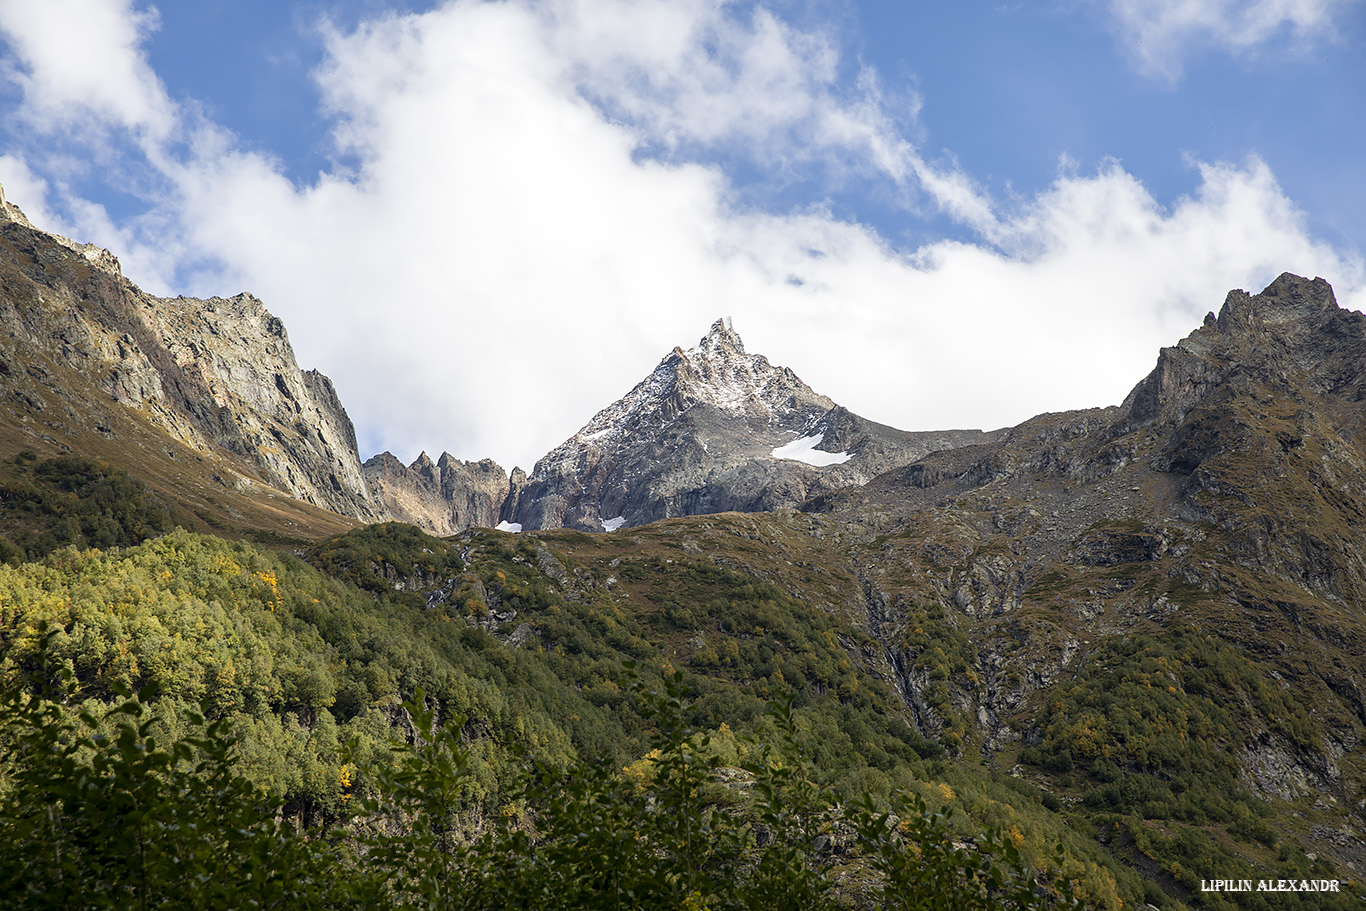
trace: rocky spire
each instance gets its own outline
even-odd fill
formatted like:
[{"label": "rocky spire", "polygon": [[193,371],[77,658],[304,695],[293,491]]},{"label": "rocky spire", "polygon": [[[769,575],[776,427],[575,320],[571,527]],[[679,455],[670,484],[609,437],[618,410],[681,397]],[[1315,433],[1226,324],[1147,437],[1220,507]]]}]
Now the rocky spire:
[{"label": "rocky spire", "polygon": [[698,345],[685,353],[694,357],[713,357],[723,353],[745,355],[743,340],[734,330],[730,317],[721,317],[713,323],[707,335],[700,340]]},{"label": "rocky spire", "polygon": [[1285,272],[1258,294],[1235,290],[1229,292],[1217,317],[1209,313],[1202,326],[1174,346],[1162,348],[1155,370],[1132,390],[1123,405],[1131,422],[1162,420],[1179,421],[1212,390],[1226,387],[1236,375],[1244,382],[1263,382],[1281,386],[1288,375],[1322,391],[1333,391],[1355,399],[1366,394],[1366,378],[1360,365],[1366,361],[1366,315],[1340,308],[1329,283],[1320,278],[1309,279]]},{"label": "rocky spire", "polygon": [[678,347],[660,366],[672,370],[681,408],[697,402],[705,402],[729,413],[766,421],[774,411],[787,407],[795,401],[802,401],[821,411],[834,408],[835,402],[810,390],[790,369],[773,366],[764,356],[746,353],[742,339],[734,329],[729,318],[720,318],[713,323],[708,333],[696,346],[685,351]]},{"label": "rocky spire", "polygon": [[0,184],[0,223],[11,222],[16,222],[26,227],[33,228],[31,223],[17,205],[10,202],[6,199],[3,186]]}]

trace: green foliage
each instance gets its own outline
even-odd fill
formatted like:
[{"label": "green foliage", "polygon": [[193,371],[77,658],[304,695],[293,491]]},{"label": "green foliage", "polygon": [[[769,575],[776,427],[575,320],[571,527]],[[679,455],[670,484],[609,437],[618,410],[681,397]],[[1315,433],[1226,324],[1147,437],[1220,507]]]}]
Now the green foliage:
[{"label": "green foliage", "polygon": [[[9,675],[0,693],[0,869],[0,893],[10,908],[267,909],[596,909],[601,908],[834,909],[862,897],[884,907],[973,911],[979,908],[1077,908],[1065,884],[1039,886],[1009,845],[987,837],[971,848],[953,845],[939,817],[901,807],[896,825],[865,794],[855,806],[840,806],[812,783],[809,766],[793,760],[795,721],[789,705],[775,708],[780,748],[755,745],[748,796],[717,781],[723,764],[705,736],[689,727],[682,674],[674,674],[661,693],[634,687],[653,726],[645,776],[606,763],[575,761],[563,770],[533,762],[519,776],[517,800],[489,826],[461,813],[473,768],[458,716],[441,723],[421,697],[402,706],[412,720],[410,739],[393,743],[388,757],[369,768],[365,789],[353,781],[357,746],[337,772],[345,803],[355,796],[346,839],[278,824],[279,802],[235,772],[227,724],[194,718],[185,737],[158,738],[155,712],[131,694],[100,713],[66,711],[74,680],[50,654],[56,631],[42,630],[29,672]],[[860,897],[841,887],[844,866],[858,871]],[[841,867],[828,848],[843,837]]]},{"label": "green foliage", "polygon": [[[466,806],[471,774],[469,752],[458,745],[465,719],[456,715],[440,726],[420,691],[414,701],[403,704],[412,721],[412,741],[391,740],[389,759],[371,765],[353,826],[365,848],[366,864],[385,871],[392,900],[400,907],[448,908],[464,885],[457,877],[455,852],[461,829],[461,810]],[[358,753],[354,742],[348,750],[341,774],[348,782]]]},{"label": "green foliage", "polygon": [[170,531],[176,525],[170,508],[147,490],[144,484],[108,463],[67,456],[39,461],[27,450],[12,461],[11,480],[0,485],[0,516],[9,535],[0,539],[0,561],[16,564],[25,559],[36,559],[65,546],[106,548],[132,545]]},{"label": "green foliage", "polygon": [[[1122,834],[1145,856],[1160,861],[1165,872],[1192,894],[1200,894],[1202,871],[1218,869],[1220,878],[1257,880],[1268,878],[1266,869],[1232,856],[1220,842],[1204,829],[1183,827],[1170,833],[1128,817],[1122,824]],[[1340,892],[1307,893],[1285,892],[1230,892],[1201,895],[1202,907],[1223,911],[1246,909],[1250,911],[1300,911],[1338,909],[1345,911],[1362,907],[1363,897],[1359,888],[1348,882],[1342,882]],[[1328,864],[1320,860],[1312,861],[1301,852],[1283,852],[1277,863],[1277,878],[1335,878]]]},{"label": "green foliage", "polygon": [[[795,689],[799,717],[822,735],[803,738],[820,768],[830,769],[863,764],[886,770],[943,755],[942,746],[921,736],[904,721],[905,710],[888,687],[870,686],[839,641],[839,632],[862,643],[863,635],[840,626],[830,612],[790,597],[775,586],[705,560],[676,559],[666,562],[651,556],[621,560],[620,575],[643,586],[652,609],[642,615],[639,639],[685,643],[690,683],[703,694],[698,707],[710,706],[709,698],[722,699],[714,680],[734,684],[761,702]],[[729,718],[721,711],[694,720],[712,726]]]},{"label": "green foliage", "polygon": [[904,619],[901,646],[913,662],[915,669],[925,675],[927,683],[923,691],[924,700],[935,712],[945,729],[942,739],[952,748],[960,747],[968,733],[966,720],[961,713],[953,710],[950,683],[957,678],[964,678],[975,684],[977,679],[971,668],[977,657],[976,649],[966,635],[947,619],[942,605],[931,601],[929,608],[916,603],[899,603]]},{"label": "green foliage", "polygon": [[1231,821],[1231,804],[1250,800],[1238,785],[1237,751],[1253,728],[1251,719],[1262,718],[1299,747],[1313,748],[1316,739],[1304,709],[1267,681],[1246,658],[1224,642],[1187,630],[1175,630],[1160,639],[1135,635],[1106,642],[1106,655],[1052,696],[1037,721],[1043,732],[1043,742],[1024,758],[1057,771],[1084,769],[1097,784],[1085,797],[1091,805],[1112,810],[1138,811],[1152,818],[1178,818],[1197,823]]},{"label": "green foliage", "polygon": [[[1244,858],[1264,856],[1281,846],[1268,805],[1247,792],[1240,783],[1238,753],[1250,737],[1269,728],[1300,749],[1317,750],[1316,724],[1292,691],[1272,685],[1248,658],[1227,643],[1189,628],[1175,628],[1158,637],[1132,635],[1105,641],[1103,653],[1073,681],[1057,688],[1036,720],[1043,734],[1040,745],[1025,750],[1020,758],[1058,774],[1081,790],[1081,804],[1093,813],[1113,815],[1135,850],[1187,891],[1198,892],[1202,871],[1219,870],[1219,877],[1256,879],[1266,874]],[[1322,894],[1311,899],[1284,897],[1276,907],[1354,908],[1350,900]],[[1202,899],[1211,907],[1264,907],[1265,897],[1229,895]],[[1234,851],[1234,841],[1246,847]]]},{"label": "green foliage", "polygon": [[[32,681],[40,664],[63,669],[72,681],[60,717],[81,730],[83,711],[113,732],[106,714],[128,688],[156,687],[148,734],[165,745],[196,736],[199,711],[233,737],[232,770],[254,784],[293,827],[345,825],[348,836],[395,835],[420,812],[388,774],[412,758],[391,746],[395,737],[421,754],[422,711],[455,726],[447,747],[452,770],[435,833],[456,851],[492,819],[533,842],[540,857],[554,854],[544,819],[555,796],[605,832],[644,831],[638,815],[659,801],[657,761],[670,754],[657,713],[632,687],[665,692],[676,674],[691,696],[678,707],[690,738],[685,755],[705,783],[692,795],[701,845],[720,844],[720,826],[731,816],[749,828],[739,858],[754,883],[770,868],[769,893],[782,875],[798,890],[797,859],[822,872],[853,865],[848,876],[862,876],[873,855],[857,861],[845,848],[848,827],[821,814],[833,806],[853,807],[864,793],[885,810],[901,788],[950,818],[954,838],[976,840],[984,824],[1000,830],[1030,865],[1074,878],[1098,907],[1116,908],[1143,890],[1114,871],[1096,844],[1073,834],[1036,792],[1022,793],[971,764],[933,762],[944,752],[915,733],[892,689],[855,666],[849,655],[867,642],[829,611],[705,559],[662,560],[632,553],[619,562],[631,596],[604,585],[609,573],[561,558],[566,572],[547,577],[547,546],[539,539],[475,533],[460,540],[468,565],[439,561],[455,555],[447,544],[393,528],[377,538],[409,541],[385,566],[405,566],[448,596],[443,600],[385,588],[367,592],[288,555],[181,531],[118,552],[59,550],[40,561],[0,568],[0,673]],[[760,842],[794,811],[802,786],[819,795],[826,810],[800,811],[806,834],[760,865]],[[385,831],[368,831],[353,808],[372,798],[387,800]],[[1265,818],[1255,813],[1226,823],[1255,839]],[[765,712],[765,703],[791,694],[786,722]],[[1057,868],[1049,852],[1059,839],[1067,845],[1067,867]],[[425,753],[408,772],[425,776],[438,761]],[[694,871],[721,864],[722,853],[694,859]],[[766,782],[800,771],[806,786],[792,779],[765,792]],[[414,896],[437,894],[431,878],[410,888]],[[761,743],[786,743],[765,766]],[[343,575],[355,564],[334,560],[322,564]],[[421,690],[421,710],[401,705]],[[485,610],[468,613],[464,602],[477,599]],[[39,630],[45,621],[53,632],[44,647]],[[634,677],[621,671],[624,659],[636,662]],[[819,905],[818,889],[800,900]]]},{"label": "green foliage", "polygon": [[867,800],[854,816],[854,826],[862,843],[873,846],[872,860],[883,887],[876,906],[901,911],[1000,911],[1055,907],[1083,908],[1066,882],[1054,889],[1041,888],[1035,877],[1024,868],[1019,851],[1010,840],[987,833],[970,846],[955,844],[949,836],[950,830],[943,815],[930,813],[920,800],[903,807],[900,814],[881,813]]},{"label": "green foliage", "polygon": [[[367,526],[328,539],[310,550],[309,561],[326,573],[370,592],[391,597],[410,580],[422,582],[433,588],[463,572],[462,562],[449,544],[405,523],[390,522]],[[422,606],[420,599],[410,600],[417,606]]]},{"label": "green foliage", "polygon": [[[73,706],[95,707],[114,698],[119,688],[155,687],[168,724],[202,702],[211,719],[225,718],[240,740],[239,767],[262,787],[287,798],[289,813],[309,818],[340,812],[336,774],[338,744],[354,736],[381,751],[399,694],[424,688],[450,709],[477,718],[482,737],[496,743],[534,742],[540,755],[562,761],[573,748],[553,711],[568,703],[591,715],[591,705],[548,674],[538,656],[506,650],[484,633],[439,614],[381,600],[320,574],[303,562],[246,545],[179,531],[122,553],[60,551],[40,562],[0,567],[0,643],[8,647],[0,670],[27,667],[35,658],[40,624],[52,626],[51,657],[73,674]],[[502,746],[480,754],[480,800],[496,796]],[[601,719],[609,737],[622,741],[621,730]]]},{"label": "green foliage", "polygon": [[378,897],[378,882],[361,870],[338,878],[343,856],[327,841],[306,839],[275,820],[276,803],[233,770],[232,743],[223,720],[204,728],[196,717],[194,734],[166,741],[157,736],[158,721],[143,701],[130,695],[104,711],[68,713],[62,703],[70,698],[70,675],[48,660],[52,632],[43,633],[33,678],[14,675],[0,690],[0,843],[0,894],[12,909],[281,909],[338,908]]},{"label": "green foliage", "polygon": [[[987,835],[972,845],[953,845],[943,819],[911,803],[898,804],[899,817],[880,811],[869,794],[854,804],[840,805],[811,781],[809,767],[793,758],[796,725],[790,704],[774,708],[779,747],[755,745],[747,798],[716,782],[725,770],[706,737],[688,726],[683,674],[675,673],[658,693],[635,687],[654,728],[645,776],[598,762],[576,762],[563,771],[536,766],[524,776],[518,800],[497,824],[470,840],[454,839],[450,799],[469,769],[458,739],[463,718],[437,726],[431,713],[414,703],[415,745],[402,747],[398,766],[382,775],[383,791],[364,806],[372,831],[366,840],[366,861],[390,868],[395,901],[400,908],[485,909],[505,908],[550,909],[702,908],[715,909],[835,909],[859,902],[879,907],[954,910],[1080,908],[1067,883],[1040,884],[1011,846]],[[375,821],[398,816],[409,822],[398,836],[384,834]],[[860,883],[857,895],[840,884],[851,879]]]}]

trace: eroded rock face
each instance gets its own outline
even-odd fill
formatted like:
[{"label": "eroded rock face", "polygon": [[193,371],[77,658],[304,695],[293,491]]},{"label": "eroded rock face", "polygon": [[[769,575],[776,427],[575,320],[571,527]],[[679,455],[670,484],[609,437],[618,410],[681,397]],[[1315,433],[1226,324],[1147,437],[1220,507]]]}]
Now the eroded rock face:
[{"label": "eroded rock face", "polygon": [[502,518],[504,506],[512,490],[509,476],[494,460],[462,461],[445,452],[435,464],[424,452],[411,465],[405,466],[390,453],[384,452],[366,461],[363,466],[369,488],[380,506],[390,518],[419,526],[434,535],[449,536],[471,527],[496,527]]},{"label": "eroded rock face", "polygon": [[[436,464],[424,455],[407,467],[383,453],[362,469],[353,428],[330,381],[318,372],[300,370],[283,324],[250,294],[208,299],[154,297],[127,282],[109,251],[40,232],[0,194],[0,227],[3,231],[4,302],[8,341],[0,346],[0,379],[27,409],[60,407],[72,421],[113,403],[136,412],[160,430],[204,456],[231,454],[213,477],[241,490],[260,485],[360,521],[401,520],[443,536],[473,526],[515,523],[527,529],[569,527],[593,531],[612,530],[673,516],[792,507],[817,494],[855,485],[931,451],[1000,438],[977,431],[907,433],[863,419],[810,389],[791,371],[750,353],[727,322],[719,320],[694,349],[675,349],[648,378],[539,462],[531,477],[515,469],[510,477],[492,461],[464,462],[445,454]],[[113,434],[108,422],[98,423],[98,433]]]},{"label": "eroded rock face", "polygon": [[538,462],[512,513],[524,529],[566,527],[594,531],[634,526],[663,518],[729,511],[762,511],[794,506],[824,491],[861,484],[882,471],[911,462],[930,451],[997,438],[976,430],[912,434],[861,418],[810,389],[789,369],[772,365],[762,356],[749,354],[727,320],[718,320],[694,349],[675,348],[646,379]]},{"label": "eroded rock face", "polygon": [[282,322],[248,293],[228,299],[159,298],[143,292],[121,275],[118,261],[106,251],[38,231],[9,203],[0,204],[0,260],[4,260],[0,313],[8,330],[0,340],[0,363],[29,365],[22,375],[10,369],[9,392],[40,404],[64,401],[73,421],[91,411],[77,390],[93,382],[115,403],[135,410],[176,439],[201,453],[230,452],[255,468],[258,478],[237,477],[237,484],[262,483],[308,503],[367,522],[381,517],[370,501],[356,448],[354,429],[328,378],[299,368]]},{"label": "eroded rock face", "polygon": [[[213,442],[252,459],[265,468],[275,482],[293,496],[359,519],[375,520],[383,516],[371,502],[359,461],[355,431],[329,379],[317,371],[300,371],[282,321],[268,312],[258,299],[245,293],[229,299],[157,298],[139,294],[136,313],[150,332],[149,345],[166,350],[186,393],[183,409],[197,419],[181,432],[205,434]],[[191,402],[189,394],[207,396]],[[111,371],[111,386],[120,370]]]},{"label": "eroded rock face", "polygon": [[1210,312],[1202,327],[1172,347],[1163,348],[1154,371],[1134,388],[1123,405],[1129,421],[1182,420],[1194,407],[1222,388],[1224,394],[1253,381],[1288,382],[1290,377],[1306,382],[1311,390],[1359,401],[1366,397],[1366,375],[1362,374],[1366,349],[1366,315],[1339,308],[1329,283],[1320,278],[1309,280],[1285,272],[1256,296],[1241,290],[1230,291],[1217,317]]}]

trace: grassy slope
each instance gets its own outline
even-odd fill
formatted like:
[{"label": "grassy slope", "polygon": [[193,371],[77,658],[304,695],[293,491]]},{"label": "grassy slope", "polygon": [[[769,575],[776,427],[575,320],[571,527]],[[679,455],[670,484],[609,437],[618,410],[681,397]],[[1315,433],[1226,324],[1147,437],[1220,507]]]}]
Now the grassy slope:
[{"label": "grassy slope", "polygon": [[[1360,679],[1359,618],[1276,577],[1234,566],[1217,528],[1161,557],[1095,565],[1058,561],[1021,578],[1019,605],[970,616],[944,597],[1011,549],[1023,528],[1010,522],[982,522],[997,534],[972,533],[962,514],[925,516],[910,530],[850,547],[831,541],[840,525],[805,516],[728,516],[678,520],[609,536],[537,535],[562,547],[598,575],[615,572],[642,613],[667,609],[672,580],[689,560],[711,560],[776,584],[840,621],[843,649],[882,685],[893,676],[883,644],[901,656],[902,687],[913,691],[911,712],[897,699],[895,712],[941,740],[958,761],[936,766],[937,773],[991,777],[990,769],[1013,769],[1045,792],[1047,804],[1160,889],[1203,907],[1259,907],[1255,896],[1242,905],[1198,893],[1201,874],[1213,869],[1238,869],[1240,877],[1352,874],[1330,859],[1352,860],[1351,845],[1331,840],[1344,824],[1343,808],[1361,801],[1360,758],[1341,748],[1360,729],[1349,699],[1334,691],[1333,680]],[[1150,551],[1143,522],[1121,518],[1097,523],[1082,536],[1131,555]],[[675,656],[694,662],[724,631],[711,616],[698,625],[706,635],[660,637]],[[1317,617],[1316,628],[1331,627],[1338,647],[1247,610],[1259,603],[1280,605],[1271,615]],[[1277,769],[1302,769],[1310,776],[1280,798],[1266,794],[1263,781]],[[981,711],[1002,706],[1013,708],[1001,721],[1005,733],[985,749]],[[1336,756],[1336,793],[1320,794],[1312,772],[1325,756]],[[651,564],[659,568],[658,588],[633,585],[622,570]],[[1258,781],[1243,771],[1251,755],[1273,770]],[[1202,583],[1193,570],[1217,566],[1221,579]],[[886,601],[869,608],[869,588]],[[1309,668],[1305,654],[1318,651],[1321,659]],[[1017,700],[994,698],[1014,689]]]}]

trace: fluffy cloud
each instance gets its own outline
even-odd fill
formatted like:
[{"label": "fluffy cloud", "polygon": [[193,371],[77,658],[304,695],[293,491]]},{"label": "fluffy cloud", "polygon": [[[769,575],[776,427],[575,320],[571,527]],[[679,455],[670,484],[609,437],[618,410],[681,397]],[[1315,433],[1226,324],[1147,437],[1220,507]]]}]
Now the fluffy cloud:
[{"label": "fluffy cloud", "polygon": [[0,0],[0,29],[16,56],[7,75],[23,89],[24,101],[19,114],[29,126],[46,132],[63,129],[89,130],[97,124],[133,129],[163,140],[176,123],[177,111],[139,48],[146,33],[157,26],[155,11],[137,11],[129,0]]},{"label": "fluffy cloud", "polygon": [[1174,80],[1181,75],[1185,58],[1195,50],[1212,46],[1237,54],[1247,53],[1269,42],[1287,36],[1296,41],[1332,38],[1338,15],[1358,0],[1108,0],[1107,4],[1117,32],[1141,71],[1161,79]]},{"label": "fluffy cloud", "polygon": [[[168,290],[218,295],[251,288],[285,321],[302,361],[332,375],[357,426],[364,456],[385,447],[408,459],[421,448],[527,466],[646,374],[672,346],[692,344],[718,315],[731,315],[749,347],[793,368],[815,388],[870,418],[910,429],[1009,425],[1040,411],[1114,403],[1232,287],[1260,288],[1282,270],[1324,275],[1359,307],[1362,267],[1312,239],[1267,167],[1258,160],[1194,167],[1192,195],[1165,206],[1115,163],[1086,174],[1064,171],[1046,192],[1007,207],[987,198],[968,174],[926,163],[915,142],[914,98],[903,99],[899,114],[868,70],[846,75],[831,37],[795,28],[770,14],[695,0],[664,2],[483,3],[463,0],[425,14],[384,18],[325,32],[328,57],[316,76],[334,123],[339,164],[308,185],[293,184],[270,159],[243,150],[223,131],[177,114],[171,129],[188,136],[174,155],[149,136],[143,101],[165,96],[149,72],[127,83],[105,119],[121,118],[166,186],[145,217],[115,226],[96,209],[64,201],[84,229],[115,240],[131,278]],[[913,207],[936,206],[981,238],[898,250],[870,228],[815,206],[776,213],[742,205],[722,162],[740,157],[761,170],[816,167],[828,178],[870,180]],[[52,80],[35,58],[26,58],[25,92]],[[135,44],[113,42],[104,51],[123,62],[141,60]],[[22,192],[44,190],[27,169]]]}]

